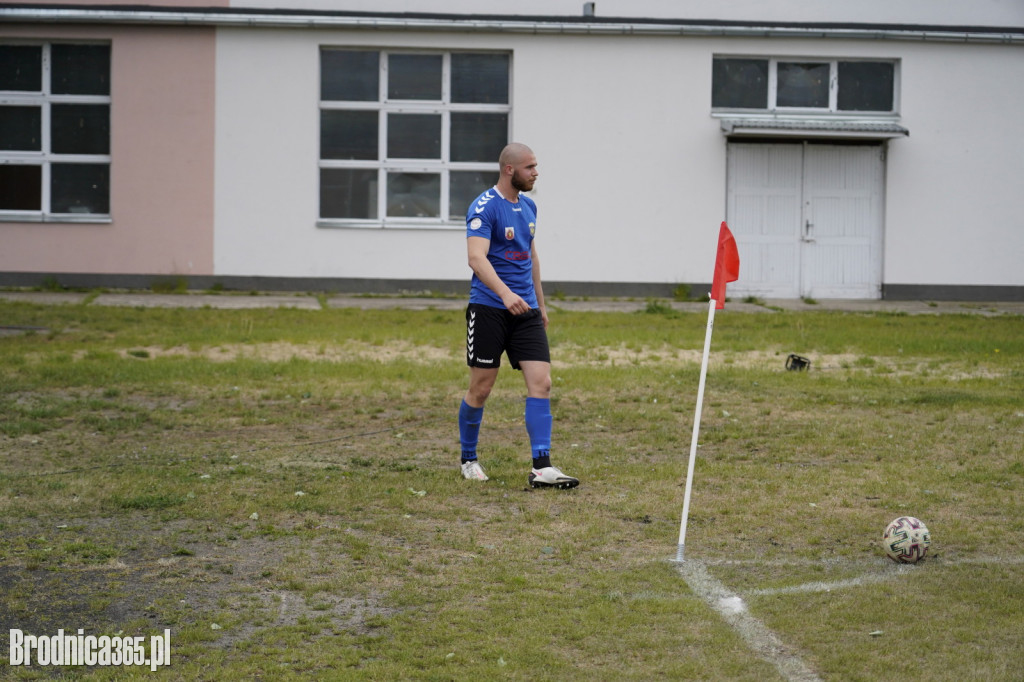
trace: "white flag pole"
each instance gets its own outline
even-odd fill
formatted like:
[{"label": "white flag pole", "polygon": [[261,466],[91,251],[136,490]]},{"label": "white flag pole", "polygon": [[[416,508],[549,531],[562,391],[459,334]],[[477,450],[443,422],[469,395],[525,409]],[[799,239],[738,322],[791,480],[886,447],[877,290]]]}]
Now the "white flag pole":
[{"label": "white flag pole", "polygon": [[684,562],[684,548],[688,514],[691,496],[692,483],[698,439],[710,346],[717,302],[711,298],[709,309],[699,383],[698,393],[691,442],[683,508],[675,562]]}]

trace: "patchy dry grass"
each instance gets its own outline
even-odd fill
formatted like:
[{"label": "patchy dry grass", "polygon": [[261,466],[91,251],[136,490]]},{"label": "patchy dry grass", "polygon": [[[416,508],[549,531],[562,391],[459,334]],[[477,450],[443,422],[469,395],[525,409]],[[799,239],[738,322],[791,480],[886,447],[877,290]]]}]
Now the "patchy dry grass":
[{"label": "patchy dry grass", "polygon": [[[14,627],[37,635],[76,630],[149,636],[171,628],[173,676],[183,679],[780,679],[780,672],[688,587],[670,560],[674,556],[704,327],[703,314],[558,313],[553,316],[556,463],[584,481],[574,492],[529,490],[520,377],[504,373],[486,411],[480,457],[492,480],[480,486],[458,477],[455,410],[464,389],[461,313],[440,311],[154,310],[0,304],[5,323],[51,331],[0,338],[0,641]],[[1024,676],[1024,459],[1024,318],[817,313],[722,314],[716,325],[686,553],[744,599],[751,611],[823,679],[1018,679]],[[900,569],[883,557],[877,542],[886,522],[903,513],[924,518],[935,537],[931,555],[919,566]],[[63,669],[69,677],[121,679],[130,670]],[[812,358],[811,372],[785,372],[789,351]],[[3,671],[16,678],[51,677],[37,667]]]}]

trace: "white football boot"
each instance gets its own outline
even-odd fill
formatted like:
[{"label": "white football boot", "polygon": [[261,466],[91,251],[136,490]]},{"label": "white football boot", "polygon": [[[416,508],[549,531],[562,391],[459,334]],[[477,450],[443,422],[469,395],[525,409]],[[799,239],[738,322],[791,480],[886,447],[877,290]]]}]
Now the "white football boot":
[{"label": "white football boot", "polygon": [[555,467],[550,466],[539,469],[532,469],[528,477],[529,486],[536,488],[541,487],[552,487],[560,489],[570,489],[579,485],[579,480],[575,478],[568,476]]},{"label": "white football boot", "polygon": [[464,462],[461,466],[462,475],[465,479],[472,480],[485,481],[489,480],[487,476],[479,464],[476,460]]}]

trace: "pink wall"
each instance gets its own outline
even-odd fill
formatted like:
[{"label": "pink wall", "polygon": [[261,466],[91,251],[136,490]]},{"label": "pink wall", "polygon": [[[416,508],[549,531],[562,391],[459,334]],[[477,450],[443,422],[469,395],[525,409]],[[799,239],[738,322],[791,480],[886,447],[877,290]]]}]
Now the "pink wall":
[{"label": "pink wall", "polygon": [[[229,0],[133,0],[129,3],[124,3],[130,7],[135,6],[146,6],[146,5],[182,8],[201,7],[228,7],[230,4]],[[46,5],[54,5],[96,6],[116,10],[121,9],[109,0],[47,0]]]},{"label": "pink wall", "polygon": [[44,39],[102,39],[111,41],[111,224],[23,223],[0,222],[0,271],[21,272],[205,275],[213,273],[214,131],[216,32],[212,27],[73,27],[41,25],[0,25],[0,37]]}]

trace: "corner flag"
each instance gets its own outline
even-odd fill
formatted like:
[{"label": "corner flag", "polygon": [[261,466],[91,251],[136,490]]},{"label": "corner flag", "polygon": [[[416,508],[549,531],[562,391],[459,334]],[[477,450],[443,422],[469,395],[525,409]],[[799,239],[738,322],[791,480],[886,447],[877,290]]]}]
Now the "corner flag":
[{"label": "corner flag", "polygon": [[716,261],[710,298],[716,301],[716,310],[725,308],[726,290],[726,284],[737,280],[739,275],[739,268],[740,264],[738,252],[734,238],[726,223],[722,221],[720,228]]},{"label": "corner flag", "polygon": [[710,295],[708,318],[706,330],[689,458],[676,558],[677,563],[684,561],[684,553],[686,530],[692,490],[692,485],[704,393],[711,340],[714,322],[715,310],[725,308],[726,284],[737,280],[739,275],[739,255],[735,241],[726,223],[722,221],[720,229],[712,289]]}]

